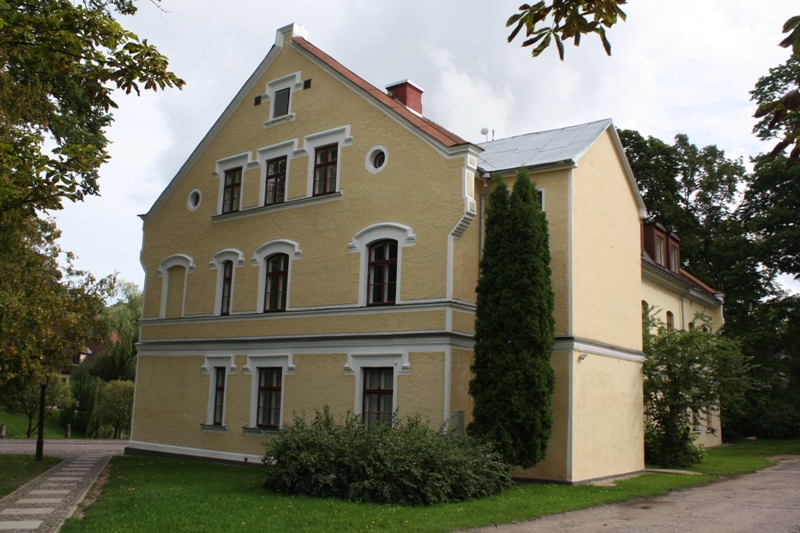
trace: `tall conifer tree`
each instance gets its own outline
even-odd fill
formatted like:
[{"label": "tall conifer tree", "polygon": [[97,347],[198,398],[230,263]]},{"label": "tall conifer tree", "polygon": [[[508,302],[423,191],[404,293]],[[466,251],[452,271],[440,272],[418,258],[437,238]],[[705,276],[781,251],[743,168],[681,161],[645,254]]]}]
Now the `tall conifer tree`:
[{"label": "tall conifer tree", "polygon": [[498,179],[487,203],[486,241],[477,292],[474,377],[470,384],[470,393],[474,399],[474,419],[469,428],[470,433],[491,440],[508,463],[529,468],[544,459],[553,426],[552,399],[556,379],[550,363],[554,340],[554,296],[552,292],[547,220],[539,205],[537,194],[527,175],[521,171],[510,196],[502,179]]}]

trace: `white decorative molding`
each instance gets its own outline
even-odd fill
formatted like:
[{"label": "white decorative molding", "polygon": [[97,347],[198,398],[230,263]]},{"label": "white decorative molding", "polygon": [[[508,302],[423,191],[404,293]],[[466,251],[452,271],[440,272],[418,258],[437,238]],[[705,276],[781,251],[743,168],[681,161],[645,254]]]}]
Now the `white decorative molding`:
[{"label": "white decorative molding", "polygon": [[285,396],[285,375],[295,375],[295,366],[292,358],[292,354],[284,352],[279,354],[264,352],[260,353],[256,352],[247,355],[247,361],[243,370],[243,374],[252,376],[251,384],[249,426],[244,430],[257,428],[258,394],[259,385],[258,382],[260,368],[281,368],[281,395],[280,404],[279,427],[283,427],[284,416]]},{"label": "white decorative molding", "polygon": [[195,263],[192,257],[184,254],[175,254],[165,259],[161,262],[157,271],[157,277],[162,277],[162,290],[159,314],[159,319],[165,319],[167,302],[169,287],[169,270],[175,267],[180,266],[185,268],[184,285],[182,292],[181,307],[181,318],[184,314],[186,294],[186,289],[188,282],[188,274],[195,272]]},{"label": "white decorative molding", "polygon": [[209,426],[214,426],[214,404],[216,389],[215,378],[213,370],[217,367],[226,367],[225,378],[223,406],[222,421],[221,425],[227,427],[226,421],[227,407],[227,399],[229,387],[228,381],[228,376],[236,374],[235,358],[233,355],[215,356],[209,356],[207,355],[201,368],[201,373],[205,375],[209,375],[207,415],[204,427]]},{"label": "white decorative molding", "polygon": [[275,254],[286,254],[289,258],[286,288],[286,310],[290,310],[290,303],[292,280],[292,265],[293,261],[302,258],[302,252],[299,243],[286,239],[277,239],[263,244],[256,249],[251,260],[251,266],[259,266],[259,274],[257,304],[256,309],[258,313],[264,313],[264,305],[266,277],[266,259]]},{"label": "white decorative molding", "polygon": [[131,440],[126,447],[126,453],[130,450],[136,455],[135,451],[140,451],[170,455],[208,458],[246,463],[260,464],[262,459],[262,455],[246,454],[220,451],[216,450],[204,449],[138,441]]},{"label": "white decorative molding", "polygon": [[369,255],[369,245],[374,242],[382,240],[393,240],[398,243],[397,252],[397,275],[395,304],[401,304],[402,263],[402,248],[416,244],[416,236],[411,226],[395,222],[383,222],[368,226],[355,234],[348,246],[348,253],[361,253],[359,272],[359,306],[367,306],[368,267]]},{"label": "white decorative molding", "polygon": [[362,412],[363,400],[363,368],[393,367],[393,389],[392,412],[398,409],[397,398],[398,392],[397,383],[398,375],[410,375],[410,365],[407,351],[391,353],[360,353],[352,352],[347,354],[347,361],[344,367],[344,375],[355,375],[354,408],[354,413],[359,416]]},{"label": "white decorative molding", "polygon": [[223,199],[224,198],[225,172],[237,168],[241,168],[242,172],[241,185],[241,189],[239,197],[239,206],[235,206],[234,212],[241,209],[244,194],[245,182],[245,170],[251,168],[252,158],[252,152],[246,152],[223,158],[216,161],[215,170],[212,174],[212,178],[221,179],[218,188],[219,192],[218,197],[217,213],[222,213]]},{"label": "white decorative molding", "polygon": [[297,148],[298,139],[294,138],[283,142],[260,148],[257,151],[256,159],[258,164],[261,168],[259,187],[259,205],[263,207],[266,194],[266,186],[267,164],[268,161],[282,157],[286,157],[286,169],[284,183],[284,196],[278,204],[283,204],[287,199],[289,185],[291,161]]},{"label": "white decorative molding", "polygon": [[[387,167],[389,159],[389,152],[383,145],[376,145],[367,152],[365,159],[365,166],[368,172],[375,174],[379,173]],[[374,163],[374,159],[378,152],[382,152],[384,155],[384,161],[379,167],[375,167]]]},{"label": "white decorative molding", "polygon": [[222,309],[222,296],[224,277],[224,270],[221,265],[227,261],[232,261],[233,265],[230,293],[230,312],[233,312],[233,306],[235,286],[235,269],[244,266],[244,255],[239,249],[229,248],[216,253],[209,265],[210,270],[218,270],[215,297],[215,314],[220,316]]},{"label": "white decorative molding", "polygon": [[341,173],[342,147],[351,146],[353,139],[350,132],[351,127],[350,123],[342,126],[328,130],[304,136],[303,147],[295,152],[294,156],[299,157],[303,155],[308,155],[307,194],[310,197],[314,195],[314,175],[315,153],[317,148],[329,145],[336,144],[338,150],[337,155],[336,184],[333,191],[339,191],[341,186]]}]

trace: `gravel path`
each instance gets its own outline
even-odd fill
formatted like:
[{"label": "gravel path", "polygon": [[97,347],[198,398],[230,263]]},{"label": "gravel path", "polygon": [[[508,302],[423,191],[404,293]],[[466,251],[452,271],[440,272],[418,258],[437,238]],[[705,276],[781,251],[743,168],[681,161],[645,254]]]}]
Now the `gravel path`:
[{"label": "gravel path", "polygon": [[674,533],[690,531],[709,533],[760,532],[800,533],[800,458],[795,458],[758,472],[656,498],[632,500],[628,502],[544,517],[533,521],[468,530],[472,533],[531,533],[561,531],[572,533],[592,533],[600,531],[630,533]]},{"label": "gravel path", "polygon": [[[127,442],[123,441],[45,441],[45,455],[63,458],[62,462],[7,496],[0,501],[0,531],[49,533],[58,531],[63,521],[73,513],[113,455],[121,455]],[[35,440],[0,440],[0,454],[35,454]]]}]

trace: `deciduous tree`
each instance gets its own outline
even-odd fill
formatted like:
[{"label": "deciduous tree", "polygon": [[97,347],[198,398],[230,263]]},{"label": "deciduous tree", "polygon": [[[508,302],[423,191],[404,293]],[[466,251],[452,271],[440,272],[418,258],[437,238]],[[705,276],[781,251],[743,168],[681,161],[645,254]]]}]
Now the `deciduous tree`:
[{"label": "deciduous tree", "polygon": [[553,426],[552,397],[555,385],[554,373],[550,363],[554,341],[554,297],[550,280],[550,259],[547,220],[539,205],[535,189],[524,172],[520,172],[510,197],[502,178],[498,178],[489,199],[487,208],[486,241],[477,292],[474,375],[468,390],[474,399],[474,419],[468,429],[470,433],[493,442],[507,463],[528,468],[544,460]]},{"label": "deciduous tree", "polygon": [[0,216],[30,214],[38,210],[59,209],[64,199],[76,201],[98,192],[98,168],[108,159],[106,131],[112,120],[110,109],[118,107],[112,97],[116,88],[128,93],[182,86],[184,82],[168,69],[168,61],[155,47],[124,28],[111,16],[110,9],[116,9],[125,15],[136,11],[131,0],[89,0],[82,5],[68,0],[1,0],[0,5]]}]

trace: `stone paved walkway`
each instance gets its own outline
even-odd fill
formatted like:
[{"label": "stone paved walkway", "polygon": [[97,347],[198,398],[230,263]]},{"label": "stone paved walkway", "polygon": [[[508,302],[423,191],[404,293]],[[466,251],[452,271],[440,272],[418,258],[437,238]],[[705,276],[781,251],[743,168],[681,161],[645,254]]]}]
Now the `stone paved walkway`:
[{"label": "stone paved walkway", "polygon": [[[93,441],[47,441],[45,445],[45,454],[64,458],[64,461],[0,500],[0,531],[22,533],[50,533],[57,532],[61,525],[75,510],[113,455],[121,455],[125,442]],[[0,441],[0,453],[34,453],[36,442],[17,440],[19,441]]]}]

